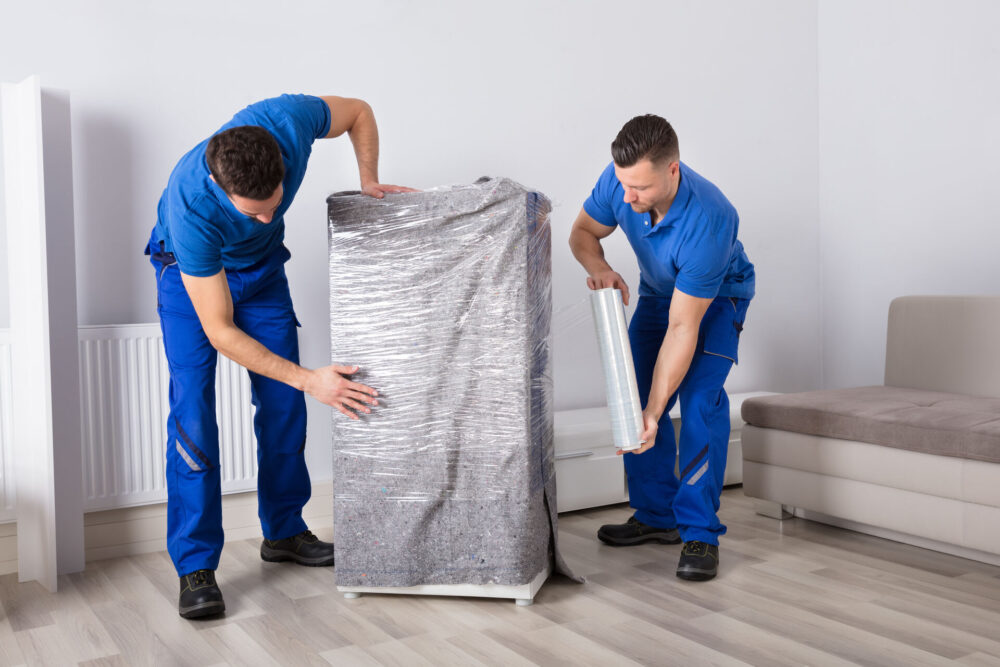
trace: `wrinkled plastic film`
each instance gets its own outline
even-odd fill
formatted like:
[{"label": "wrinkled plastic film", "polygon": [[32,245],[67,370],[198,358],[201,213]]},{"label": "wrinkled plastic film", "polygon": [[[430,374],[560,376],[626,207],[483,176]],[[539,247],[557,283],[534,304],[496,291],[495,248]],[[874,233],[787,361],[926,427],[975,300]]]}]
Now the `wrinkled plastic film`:
[{"label": "wrinkled plastic film", "polygon": [[354,379],[379,391],[380,404],[358,421],[333,413],[335,536],[339,586],[404,586],[458,583],[519,585],[531,581],[554,556],[556,569],[565,569],[555,544],[555,491],[550,336],[551,302],[550,200],[507,179],[483,179],[473,184],[391,195],[381,200],[346,192],[328,198],[329,217],[332,363],[361,366]]},{"label": "wrinkled plastic film", "polygon": [[614,443],[619,449],[626,450],[638,449],[641,445],[639,438],[643,430],[642,411],[628,336],[621,291],[614,288],[605,288],[591,292],[591,304],[600,355],[604,372],[606,391]]}]

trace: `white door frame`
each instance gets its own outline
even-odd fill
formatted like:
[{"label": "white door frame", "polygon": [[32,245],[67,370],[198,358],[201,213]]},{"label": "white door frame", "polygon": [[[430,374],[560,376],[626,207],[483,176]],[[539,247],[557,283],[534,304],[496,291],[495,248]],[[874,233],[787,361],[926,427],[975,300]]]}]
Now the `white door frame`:
[{"label": "white door frame", "polygon": [[12,441],[16,490],[19,581],[37,580],[52,592],[57,589],[57,575],[84,569],[82,466],[73,203],[72,162],[69,96],[67,92],[42,89],[37,75],[16,84],[2,84],[2,108],[10,314],[11,362],[13,405]]}]

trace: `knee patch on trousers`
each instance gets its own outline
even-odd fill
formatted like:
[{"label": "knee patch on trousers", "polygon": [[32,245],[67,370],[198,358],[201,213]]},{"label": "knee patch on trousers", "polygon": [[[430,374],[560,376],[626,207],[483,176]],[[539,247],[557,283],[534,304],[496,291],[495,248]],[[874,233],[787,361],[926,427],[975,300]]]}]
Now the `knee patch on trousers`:
[{"label": "knee patch on trousers", "polygon": [[709,459],[708,454],[710,446],[706,445],[687,465],[681,473],[681,480],[686,478],[686,484],[692,486],[698,482],[708,471],[709,467]]},{"label": "knee patch on trousers", "polygon": [[199,472],[212,469],[213,466],[207,456],[198,448],[175,419],[175,426],[180,437],[175,440],[175,449],[192,471]]}]

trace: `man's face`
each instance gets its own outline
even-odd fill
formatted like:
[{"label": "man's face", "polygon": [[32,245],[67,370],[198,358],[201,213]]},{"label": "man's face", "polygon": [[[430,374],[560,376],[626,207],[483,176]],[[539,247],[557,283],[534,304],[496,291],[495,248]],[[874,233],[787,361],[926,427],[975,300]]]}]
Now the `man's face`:
[{"label": "man's face", "polygon": [[657,165],[647,159],[643,159],[630,167],[615,166],[615,172],[624,189],[624,201],[629,204],[636,213],[645,213],[651,211],[656,205],[668,201],[674,196],[676,189],[676,175],[680,164],[675,161],[667,162]]},{"label": "man's face", "polygon": [[272,195],[267,200],[256,200],[236,195],[227,195],[230,200],[238,211],[258,222],[266,224],[272,221],[275,211],[281,203],[283,195],[283,187],[280,183]]}]

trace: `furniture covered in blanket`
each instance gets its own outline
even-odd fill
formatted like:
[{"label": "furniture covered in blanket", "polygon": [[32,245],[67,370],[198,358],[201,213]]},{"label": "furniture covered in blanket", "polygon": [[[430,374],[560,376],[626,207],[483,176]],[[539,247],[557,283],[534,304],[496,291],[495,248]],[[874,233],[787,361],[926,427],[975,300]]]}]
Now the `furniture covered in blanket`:
[{"label": "furniture covered in blanket", "polygon": [[895,299],[889,309],[884,385],[753,398],[743,402],[743,482],[745,495],[773,503],[769,511],[777,514],[777,503],[805,517],[1000,565],[1000,314],[1000,296],[914,296]]},{"label": "furniture covered in blanket", "polygon": [[339,193],[328,198],[332,363],[361,366],[354,379],[378,390],[381,404],[357,421],[334,413],[334,515],[337,583],[339,590],[474,595],[530,599],[551,570],[569,573],[558,552],[549,331],[551,311],[550,200],[505,178],[488,178],[472,184],[388,196],[381,200],[354,193]]}]

